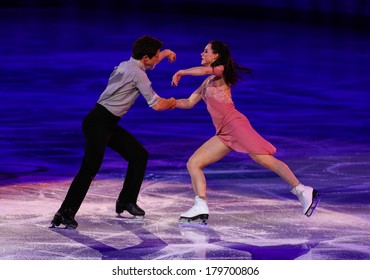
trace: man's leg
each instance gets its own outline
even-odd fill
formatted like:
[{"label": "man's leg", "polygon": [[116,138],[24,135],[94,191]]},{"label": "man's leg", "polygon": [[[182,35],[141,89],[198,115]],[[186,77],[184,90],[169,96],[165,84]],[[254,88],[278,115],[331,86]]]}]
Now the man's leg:
[{"label": "man's leg", "polygon": [[[110,126],[110,120],[105,117],[104,113],[99,106],[97,107],[89,113],[85,118],[83,124],[83,129],[86,141],[84,155],[81,166],[77,174],[74,178],[72,182],[65,198],[60,208],[55,215],[51,223],[54,227],[60,225],[61,223],[74,228],[78,225],[74,218],[82,203],[85,197],[93,179],[99,170],[103,160],[106,145],[112,133],[109,127],[115,126],[114,124]],[[108,121],[104,122],[107,119]]]},{"label": "man's leg", "polygon": [[70,209],[74,212],[77,213],[85,197],[90,186],[92,181],[96,175],[99,170],[103,160],[105,148],[105,141],[101,140],[96,142],[87,140],[86,142],[85,153],[82,162],[81,166],[77,174],[74,178],[71,184],[65,199],[62,204],[61,209]]},{"label": "man's leg", "polygon": [[128,166],[122,190],[119,195],[116,207],[116,212],[121,213],[125,210],[129,211],[132,215],[142,216],[146,213],[136,205],[137,200],[144,177],[148,159],[148,153],[146,150],[137,139],[122,127],[116,126],[114,130],[113,134],[108,143],[108,146],[118,152],[124,159],[128,161]]}]

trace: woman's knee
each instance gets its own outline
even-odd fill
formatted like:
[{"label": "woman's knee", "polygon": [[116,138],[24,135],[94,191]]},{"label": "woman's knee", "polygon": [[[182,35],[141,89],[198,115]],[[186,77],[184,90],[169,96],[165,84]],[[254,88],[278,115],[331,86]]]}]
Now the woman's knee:
[{"label": "woman's knee", "polygon": [[188,161],[186,165],[189,172],[191,172],[193,170],[201,169],[201,165],[195,158],[191,157]]}]

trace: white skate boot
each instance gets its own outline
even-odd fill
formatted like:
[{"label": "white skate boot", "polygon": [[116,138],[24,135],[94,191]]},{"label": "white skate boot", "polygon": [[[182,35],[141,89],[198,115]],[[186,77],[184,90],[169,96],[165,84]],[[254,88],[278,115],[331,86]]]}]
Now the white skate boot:
[{"label": "white skate boot", "polygon": [[291,190],[291,194],[292,193],[297,196],[301,204],[303,212],[303,214],[309,217],[311,216],[320,200],[319,195],[319,194],[316,190],[311,187],[302,185],[303,184],[299,184]]},{"label": "white skate boot", "polygon": [[209,217],[209,211],[206,200],[203,199],[198,196],[196,196],[194,205],[187,211],[181,214],[180,217],[179,222],[182,223],[189,223],[202,224],[207,225],[208,215]]}]

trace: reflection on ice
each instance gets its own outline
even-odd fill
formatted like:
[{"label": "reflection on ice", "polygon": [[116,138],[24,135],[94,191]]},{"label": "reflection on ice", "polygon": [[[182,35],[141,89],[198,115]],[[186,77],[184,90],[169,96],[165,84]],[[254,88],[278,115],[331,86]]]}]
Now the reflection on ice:
[{"label": "reflection on ice", "polygon": [[[370,246],[368,242],[368,233],[370,229],[370,219],[361,216],[363,209],[355,204],[346,209],[330,204],[330,200],[321,204],[312,217],[308,218],[302,215],[295,200],[286,199],[256,190],[250,195],[235,195],[234,191],[210,190],[210,217],[208,226],[196,225],[178,225],[178,216],[187,204],[193,197],[187,197],[188,184],[165,182],[145,182],[139,203],[147,212],[145,218],[140,220],[127,216],[117,216],[114,212],[115,194],[117,181],[97,180],[76,218],[80,225],[76,230],[57,228],[49,229],[49,223],[68,182],[44,184],[31,184],[0,188],[0,200],[2,207],[0,229],[1,259],[255,259],[370,259]],[[175,186],[178,193],[165,192]],[[20,198],[21,205],[14,203],[16,197]]]}]

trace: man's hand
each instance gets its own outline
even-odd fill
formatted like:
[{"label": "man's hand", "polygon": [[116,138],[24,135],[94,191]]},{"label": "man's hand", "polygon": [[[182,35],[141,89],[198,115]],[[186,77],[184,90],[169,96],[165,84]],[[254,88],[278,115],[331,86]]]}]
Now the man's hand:
[{"label": "man's hand", "polygon": [[172,110],[176,108],[177,104],[176,99],[175,99],[172,97],[168,99],[166,99],[168,108],[166,109]]},{"label": "man's hand", "polygon": [[169,51],[169,54],[167,56],[169,62],[172,63],[176,61],[176,53],[172,51]]},{"label": "man's hand", "polygon": [[167,57],[169,62],[171,63],[176,61],[176,53],[172,51],[169,49],[164,49],[166,50],[161,51],[159,55],[159,59],[157,63],[158,63],[163,60],[163,59]]},{"label": "man's hand", "polygon": [[161,111],[169,109],[171,109],[171,110],[175,108],[177,103],[176,104],[176,100],[174,98],[164,99],[166,98],[161,98],[157,104],[152,107],[153,109],[157,111]]}]

